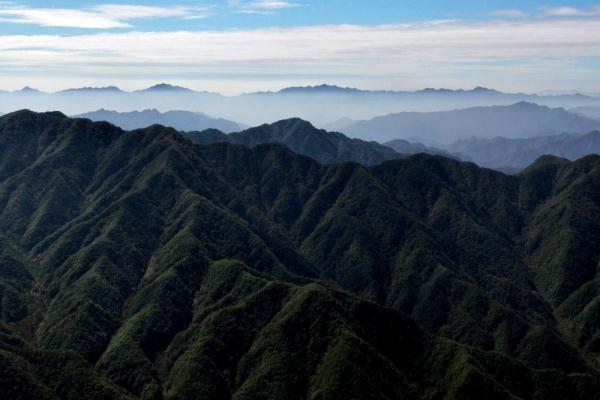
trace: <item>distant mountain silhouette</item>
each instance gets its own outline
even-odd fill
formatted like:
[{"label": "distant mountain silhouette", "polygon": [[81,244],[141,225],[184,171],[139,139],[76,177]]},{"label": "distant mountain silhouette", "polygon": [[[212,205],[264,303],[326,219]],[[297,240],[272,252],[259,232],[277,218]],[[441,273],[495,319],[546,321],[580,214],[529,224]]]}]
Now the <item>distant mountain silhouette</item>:
[{"label": "distant mountain silhouette", "polygon": [[500,137],[515,138],[523,138],[564,133],[584,133],[600,128],[600,122],[568,112],[561,108],[551,108],[531,103],[522,102],[507,106],[480,107],[441,112],[422,113],[404,112],[378,117],[370,120],[357,122],[342,131],[352,137],[383,142],[395,139],[404,139],[412,137],[417,137],[426,142],[442,143],[447,144],[457,140],[471,137],[486,138]]},{"label": "distant mountain silhouette", "polygon": [[358,121],[345,117],[344,117],[337,120],[320,126],[321,128],[326,130],[329,131],[341,132],[345,129],[349,127]]},{"label": "distant mountain silhouette", "polygon": [[73,94],[85,92],[86,93],[126,93],[119,88],[115,86],[110,86],[106,87],[87,87],[67,89],[56,93],[60,94]]},{"label": "distant mountain silhouette", "polygon": [[575,160],[591,154],[600,154],[600,131],[595,131],[585,134],[566,134],[520,139],[510,139],[501,137],[490,139],[475,138],[465,139],[448,146],[449,150],[457,153],[465,159],[472,160],[480,166],[503,170],[520,170],[527,167],[542,155],[552,155],[571,160]]},{"label": "distant mountain silhouette", "polygon": [[183,87],[164,83],[160,83],[160,84],[155,85],[148,88],[136,91],[137,92],[193,92],[193,90]]},{"label": "distant mountain silhouette", "polygon": [[321,84],[323,85],[311,86],[290,87],[279,90],[277,93],[282,94],[305,94],[316,93],[339,94],[353,94],[370,93],[370,91],[353,88],[341,87],[333,85]]},{"label": "distant mountain silhouette", "polygon": [[43,92],[37,89],[27,86],[26,86],[22,88],[23,89],[12,91],[14,92],[3,92],[5,93],[24,94],[43,94],[46,92]]},{"label": "distant mountain silhouette", "polygon": [[415,143],[402,139],[396,139],[391,141],[384,143],[384,145],[389,147],[401,154],[411,154],[422,153],[442,155],[451,158],[460,158],[460,154],[453,154],[450,152],[443,149],[438,148],[424,145],[420,143]]},{"label": "distant mountain silhouette", "polygon": [[[400,112],[425,112],[444,111],[486,106],[502,105],[506,106],[525,101],[551,107],[571,108],[585,106],[600,106],[600,97],[586,96],[577,94],[555,95],[550,96],[522,93],[505,93],[490,88],[478,87],[466,90],[460,89],[429,88],[415,91],[367,90],[329,85],[303,86],[283,88],[279,91],[250,93],[241,95],[228,96],[164,83],[144,89],[130,92],[114,88],[81,88],[56,93],[14,92],[0,92],[0,103],[4,112],[27,108],[43,111],[60,110],[70,115],[79,114],[101,108],[108,108],[121,112],[149,109],[193,111],[201,110],[209,115],[215,115],[250,126],[288,118],[292,116],[308,120],[320,127],[325,127],[329,130],[339,130],[327,125],[342,118],[362,121]],[[383,142],[395,139],[407,139],[407,137],[384,137]]]},{"label": "distant mountain silhouette", "polygon": [[96,121],[106,121],[127,130],[131,130],[140,128],[144,128],[155,124],[159,124],[172,127],[178,130],[187,131],[202,130],[212,128],[227,132],[239,131],[242,127],[238,124],[234,122],[219,118],[214,118],[201,113],[196,113],[184,111],[171,111],[162,113],[154,109],[141,111],[125,112],[121,113],[102,109],[97,111],[78,115],[78,117],[90,119]]}]

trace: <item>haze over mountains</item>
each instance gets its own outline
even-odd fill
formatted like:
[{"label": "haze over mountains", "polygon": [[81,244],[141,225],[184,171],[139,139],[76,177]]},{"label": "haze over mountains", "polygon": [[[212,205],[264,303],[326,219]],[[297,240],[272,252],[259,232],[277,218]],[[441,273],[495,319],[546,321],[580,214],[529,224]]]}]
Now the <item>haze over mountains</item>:
[{"label": "haze over mountains", "polygon": [[562,108],[551,108],[531,103],[522,102],[506,106],[477,107],[450,111],[424,113],[404,112],[377,117],[366,121],[357,121],[342,129],[343,132],[352,137],[384,142],[396,139],[417,139],[426,143],[433,143],[447,145],[457,140],[473,137],[488,139],[496,137],[515,138],[525,138],[566,133],[586,133],[600,128],[600,121],[569,112]]},{"label": "haze over mountains", "polygon": [[118,112],[101,109],[96,111],[77,115],[76,117],[86,118],[96,121],[107,121],[126,130],[132,130],[147,127],[156,124],[172,127],[178,130],[186,131],[190,131],[210,129],[217,129],[228,133],[241,130],[242,126],[234,122],[219,118],[214,118],[202,113],[183,111],[170,111],[162,113],[155,109],[120,113]]},{"label": "haze over mountains", "polygon": [[582,107],[577,107],[570,110],[568,110],[572,112],[590,118],[598,120],[600,120],[600,107],[596,106],[590,106],[586,107],[584,106]]},{"label": "haze over mountains", "polygon": [[460,140],[447,147],[449,151],[463,159],[472,161],[481,166],[507,171],[518,171],[527,167],[542,155],[553,155],[571,160],[575,160],[589,154],[600,154],[600,131],[594,131],[586,134],[566,134],[520,139],[510,139],[499,137],[491,139],[472,138]]},{"label": "haze over mountains", "polygon": [[[22,399],[260,399],[269,398],[474,399],[595,399],[600,391],[600,275],[597,267],[600,254],[600,156],[589,156],[573,162],[546,155],[515,177],[446,158],[422,154],[369,167],[354,163],[321,164],[276,144],[245,146],[228,143],[200,145],[173,129],[156,125],[128,133],[108,123],[69,118],[62,114],[23,111],[0,117],[0,381],[5,395]],[[292,120],[257,128],[256,137],[275,137],[289,131],[309,128],[304,121]]]},{"label": "haze over mountains", "polygon": [[115,87],[71,89],[54,93],[45,93],[30,89],[13,92],[0,92],[0,111],[5,113],[25,108],[40,111],[59,110],[72,116],[104,108],[122,112],[156,109],[162,112],[176,110],[196,112],[201,111],[209,115],[223,118],[250,126],[295,117],[310,121],[317,126],[323,126],[341,118],[363,120],[402,111],[420,112],[443,111],[472,107],[498,105],[509,105],[524,101],[555,107],[573,108],[583,106],[600,106],[600,97],[577,95],[545,95],[504,93],[480,87],[470,90],[427,89],[413,92],[387,91],[370,91],[326,85],[307,87],[290,87],[277,92],[261,92],[232,96],[224,96],[216,93],[204,92],[166,84],[159,84],[147,89],[131,92],[125,92]]},{"label": "haze over mountains", "polygon": [[[186,131],[199,143],[231,142],[250,146],[269,143],[280,143],[300,154],[306,155],[324,163],[355,161],[367,166],[408,155],[423,152],[476,162],[480,166],[493,168],[508,172],[516,172],[525,168],[541,155],[550,154],[573,160],[589,154],[600,153],[600,147],[596,139],[596,129],[600,129],[600,122],[560,108],[554,109],[529,103],[518,103],[508,106],[479,107],[452,111],[427,113],[402,113],[385,116],[366,121],[341,120],[329,125],[330,129],[343,131],[363,139],[352,139],[340,133],[318,130],[308,122],[297,118],[284,120],[270,125],[266,124],[245,131],[235,122],[209,117],[204,114],[181,111],[171,111],[164,113],[154,110],[121,113],[103,110],[79,115],[93,120],[110,122],[125,129],[135,129],[157,124],[173,127],[178,130]],[[387,137],[404,138],[385,141]],[[378,139],[384,146],[371,140]]]}]

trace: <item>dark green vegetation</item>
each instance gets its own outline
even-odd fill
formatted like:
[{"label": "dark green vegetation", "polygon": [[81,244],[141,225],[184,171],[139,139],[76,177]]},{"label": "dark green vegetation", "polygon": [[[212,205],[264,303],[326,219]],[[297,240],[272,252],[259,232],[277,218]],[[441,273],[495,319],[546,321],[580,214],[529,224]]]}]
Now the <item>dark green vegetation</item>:
[{"label": "dark green vegetation", "polygon": [[174,130],[158,126],[127,133],[106,123],[24,111],[0,117],[0,391],[11,399],[515,399],[595,399],[600,397],[600,279],[598,272],[600,245],[600,156],[590,156],[574,162],[552,157],[543,157],[518,176],[510,176],[441,157],[418,155],[368,168],[352,162],[325,166],[277,145],[240,146],[228,143],[196,145]]},{"label": "dark green vegetation", "polygon": [[308,156],[322,163],[328,164],[346,161],[352,161],[367,165],[379,164],[387,160],[400,159],[401,155],[389,147],[382,145],[378,143],[349,138],[341,133],[324,131],[316,128],[308,122],[296,118],[263,125],[227,135],[215,129],[211,129],[200,132],[189,132],[185,133],[194,141],[200,144],[208,144],[220,142],[228,142],[253,147],[260,144],[275,143],[283,144],[296,153]]}]

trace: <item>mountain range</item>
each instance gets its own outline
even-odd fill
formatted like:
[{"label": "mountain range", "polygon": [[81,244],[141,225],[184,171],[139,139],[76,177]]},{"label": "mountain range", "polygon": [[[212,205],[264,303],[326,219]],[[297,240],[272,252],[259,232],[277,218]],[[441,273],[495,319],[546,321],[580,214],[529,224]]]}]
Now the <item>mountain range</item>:
[{"label": "mountain range", "polygon": [[[355,163],[322,164],[274,143],[248,147],[230,143],[198,144],[173,129],[156,125],[128,132],[105,122],[69,118],[62,114],[21,111],[0,117],[0,384],[6,397],[18,399],[325,399],[348,398],[375,399],[595,399],[600,391],[600,278],[598,271],[600,240],[600,155],[572,161],[546,155],[514,177],[444,157],[421,154],[368,167]],[[276,126],[292,130],[303,124],[293,119]],[[261,134],[274,135],[275,127],[257,127]]]},{"label": "mountain range", "polygon": [[[252,126],[296,116],[309,121],[320,127],[342,118],[349,118],[353,120],[367,120],[380,116],[402,111],[419,112],[443,111],[475,107],[499,105],[509,105],[520,102],[529,102],[552,107],[572,108],[586,106],[600,106],[600,97],[576,94],[560,95],[542,95],[519,93],[505,93],[491,89],[479,87],[469,90],[429,89],[413,91],[373,91],[327,85],[285,88],[276,92],[260,92],[229,96],[203,91],[197,91],[169,84],[159,84],[146,89],[128,92],[113,86],[101,88],[79,88],[50,93],[41,92],[30,88],[13,92],[0,92],[0,114],[27,108],[40,111],[60,110],[68,114],[76,115],[108,107],[119,112],[128,112],[136,110],[155,109],[162,111],[177,110],[194,112],[200,110],[205,113]],[[402,138],[397,136],[386,140]]]},{"label": "mountain range", "polygon": [[[265,124],[239,132],[227,134],[214,129],[197,132],[186,132],[185,134],[195,142],[201,144],[208,144],[222,142],[234,143],[252,147],[263,144],[274,143],[282,144],[297,153],[308,156],[322,163],[327,164],[349,161],[356,162],[365,165],[379,164],[387,160],[400,159],[402,155],[387,146],[378,143],[349,138],[341,133],[319,130],[306,121],[296,118],[281,121],[271,124]],[[404,154],[413,154],[406,151]],[[423,151],[419,148],[419,152]]]},{"label": "mountain range", "polygon": [[463,159],[472,161],[481,166],[502,170],[523,170],[542,155],[553,155],[571,160],[575,160],[590,154],[600,154],[600,131],[594,131],[586,134],[566,134],[520,139],[510,139],[499,137],[491,139],[471,138],[457,141],[446,148]]},{"label": "mountain range", "polygon": [[600,121],[569,112],[562,108],[551,108],[531,103],[522,102],[506,106],[476,107],[451,111],[424,113],[404,112],[377,117],[366,121],[357,121],[342,129],[343,132],[352,137],[384,142],[396,139],[416,139],[429,143],[447,145],[455,141],[472,137],[490,139],[495,137],[516,138],[524,138],[565,133],[586,133],[600,128]]},{"label": "mountain range", "polygon": [[422,153],[442,155],[450,158],[461,159],[461,156],[457,153],[451,153],[451,152],[437,147],[427,146],[417,142],[410,142],[406,140],[402,139],[396,139],[388,142],[384,143],[384,145],[393,149],[398,153],[411,155],[412,154]]},{"label": "mountain range", "polygon": [[[309,156],[322,163],[334,163],[344,161],[352,161],[367,165],[373,165],[405,155],[420,153],[437,154],[448,157],[472,161],[482,166],[512,173],[522,170],[542,155],[548,154],[574,160],[590,154],[600,154],[596,131],[585,134],[567,134],[540,136],[528,138],[484,137],[498,133],[516,132],[526,136],[528,132],[548,132],[547,126],[557,126],[569,131],[589,128],[600,124],[560,109],[551,109],[526,103],[504,107],[488,107],[427,114],[399,114],[361,123],[346,118],[328,126],[352,131],[351,127],[355,124],[366,132],[364,136],[369,137],[375,132],[386,132],[383,121],[389,126],[389,131],[407,135],[420,133],[411,137],[412,141],[397,139],[386,142],[382,145],[376,142],[349,138],[343,134],[317,129],[309,123],[298,118],[285,120],[244,130],[237,123],[222,119],[209,117],[204,114],[181,111],[160,112],[156,110],[123,113],[102,110],[77,116],[97,121],[107,121],[126,130],[140,129],[155,124],[165,125],[183,131],[197,143],[204,144],[227,142],[252,146],[269,143],[281,143],[297,153]],[[438,143],[434,146],[427,146],[417,141],[435,142],[448,133],[455,132],[455,136],[476,135],[445,144]],[[482,126],[495,128],[481,130]],[[505,131],[499,128],[508,125]],[[430,131],[431,136],[423,135]]]},{"label": "mountain range", "polygon": [[140,128],[144,128],[156,124],[160,124],[184,131],[192,131],[203,130],[211,128],[218,129],[225,132],[234,132],[243,129],[240,125],[234,122],[219,118],[214,118],[202,113],[183,111],[170,111],[162,113],[155,109],[120,113],[118,112],[101,109],[96,111],[77,115],[76,117],[86,118],[96,121],[107,121],[126,130],[132,130]]},{"label": "mountain range", "polygon": [[158,124],[181,130],[186,135],[199,144],[208,144],[222,142],[236,143],[251,147],[261,144],[278,143],[286,146],[296,153],[308,156],[322,163],[334,163],[346,161],[352,161],[367,165],[379,164],[384,161],[401,158],[402,156],[422,152],[434,154],[450,154],[444,151],[405,141],[396,141],[392,146],[356,139],[352,139],[342,134],[318,129],[308,122],[297,118],[289,119],[248,129],[242,131],[239,125],[230,121],[212,118],[200,113],[194,113],[183,111],[170,111],[163,114],[156,110],[147,110],[140,112],[119,113],[114,111],[100,110],[95,112],[82,114],[77,117],[90,119],[94,121],[107,121],[126,130],[138,129]]}]

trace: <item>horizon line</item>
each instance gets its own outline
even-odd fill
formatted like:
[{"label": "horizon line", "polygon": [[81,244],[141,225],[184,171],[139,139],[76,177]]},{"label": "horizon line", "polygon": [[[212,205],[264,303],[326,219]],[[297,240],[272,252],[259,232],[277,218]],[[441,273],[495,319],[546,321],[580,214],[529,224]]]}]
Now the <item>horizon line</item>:
[{"label": "horizon line", "polygon": [[369,89],[357,87],[345,86],[339,86],[335,84],[324,83],[312,85],[303,85],[285,86],[275,90],[253,91],[230,95],[215,91],[210,91],[182,86],[165,82],[161,82],[149,86],[145,86],[138,89],[125,90],[116,85],[68,87],[60,90],[48,91],[42,90],[26,85],[20,89],[10,90],[0,89],[0,94],[17,94],[27,92],[52,95],[80,91],[108,91],[119,92],[125,94],[131,94],[155,90],[156,91],[172,91],[189,92],[197,94],[216,95],[227,97],[234,97],[246,95],[261,94],[285,94],[285,90],[319,90],[319,89],[366,93],[395,94],[407,94],[431,91],[444,92],[494,92],[499,94],[514,95],[523,95],[548,97],[555,96],[573,96],[600,97],[600,93],[592,93],[576,89],[570,90],[548,90],[540,92],[510,91],[506,92],[501,90],[483,86],[477,86],[470,88],[424,87],[420,89]]}]

